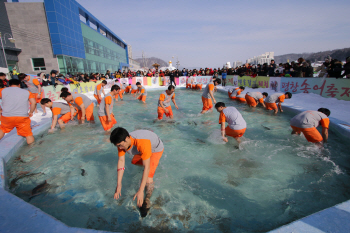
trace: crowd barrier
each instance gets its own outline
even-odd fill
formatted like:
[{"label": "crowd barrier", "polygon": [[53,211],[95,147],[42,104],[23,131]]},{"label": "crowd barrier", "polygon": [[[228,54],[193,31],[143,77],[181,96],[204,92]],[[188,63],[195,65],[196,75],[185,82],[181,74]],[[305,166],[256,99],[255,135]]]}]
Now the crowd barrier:
[{"label": "crowd barrier", "polygon": [[[345,100],[350,101],[350,79],[318,78],[295,78],[256,76],[258,77],[228,75],[226,79],[226,86],[238,86],[266,88],[279,92],[304,93],[314,93],[329,98],[336,98],[340,100]],[[90,82],[84,83],[82,82],[78,85],[73,84],[65,85],[59,85],[55,87],[51,86],[47,86],[43,87],[44,97],[49,98],[54,101],[59,99],[60,91],[62,87],[66,87],[73,93],[85,93],[94,91],[95,86],[102,81],[98,81],[96,82]],[[136,82],[140,82],[144,86],[156,87],[163,86],[167,86],[170,82],[170,78],[166,76],[167,77],[144,77],[122,78],[119,80],[123,83],[136,84]],[[205,85],[212,79],[212,76],[199,76],[195,77],[191,77],[194,82]],[[184,87],[186,86],[186,76],[182,76],[174,79],[177,86]],[[108,83],[106,88],[110,88],[114,84],[114,80],[107,80]]]}]

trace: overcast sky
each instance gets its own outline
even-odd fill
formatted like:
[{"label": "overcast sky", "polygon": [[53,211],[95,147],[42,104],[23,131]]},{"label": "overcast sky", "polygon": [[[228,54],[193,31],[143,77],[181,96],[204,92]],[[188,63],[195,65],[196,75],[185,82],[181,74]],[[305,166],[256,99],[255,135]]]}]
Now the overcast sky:
[{"label": "overcast sky", "polygon": [[133,58],[140,58],[143,50],[147,57],[157,57],[169,62],[173,55],[178,58],[182,67],[220,67],[225,63],[239,60],[245,62],[246,59],[268,52],[275,52],[275,56],[290,53],[315,52],[350,47],[350,1],[340,0],[335,1],[317,0],[270,1],[198,0],[142,0],[76,0],[121,38],[133,47]]}]

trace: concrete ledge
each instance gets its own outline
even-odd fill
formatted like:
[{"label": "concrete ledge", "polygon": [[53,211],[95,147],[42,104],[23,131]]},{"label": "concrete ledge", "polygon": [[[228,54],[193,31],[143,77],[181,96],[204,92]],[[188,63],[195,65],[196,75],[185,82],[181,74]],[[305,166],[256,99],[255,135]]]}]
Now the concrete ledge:
[{"label": "concrete ledge", "polygon": [[305,233],[313,233],[328,232],[337,233],[350,232],[350,201],[345,202],[321,211],[286,225],[279,228],[269,232],[274,233],[296,232]]},{"label": "concrete ledge", "polygon": [[1,232],[7,232],[11,233],[15,232],[38,233],[45,233],[49,232],[56,233],[63,233],[61,232],[73,233],[84,232],[89,233],[106,232],[104,231],[100,231],[87,229],[83,229],[70,227],[62,223],[53,217],[47,214],[36,207],[24,201],[16,196],[9,193],[3,189],[0,189],[0,195],[1,209],[0,214],[1,224],[0,226]]}]

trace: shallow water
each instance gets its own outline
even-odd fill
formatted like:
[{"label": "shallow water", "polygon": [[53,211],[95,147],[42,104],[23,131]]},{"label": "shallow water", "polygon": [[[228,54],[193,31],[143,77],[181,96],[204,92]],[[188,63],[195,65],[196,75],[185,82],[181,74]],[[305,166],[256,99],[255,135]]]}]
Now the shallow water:
[{"label": "shallow water", "polygon": [[[229,138],[229,142],[225,144],[220,139],[219,113],[215,111],[202,115],[197,114],[201,111],[201,93],[184,90],[176,90],[176,101],[180,109],[173,108],[175,122],[162,121],[154,123],[160,91],[148,92],[147,104],[143,104],[128,95],[114,106],[114,113],[120,127],[125,127],[129,132],[137,129],[149,129],[158,134],[166,147],[155,175],[155,190],[151,199],[152,207],[147,217],[142,219],[132,198],[138,189],[143,168],[131,165],[131,158],[127,156],[121,198],[114,201],[113,196],[117,181],[117,148],[108,142],[109,135],[105,135],[95,113],[96,125],[81,126],[71,122],[62,133],[59,129],[53,134],[45,134],[36,138],[36,143],[33,147],[23,146],[7,165],[8,182],[13,193],[70,226],[103,230],[133,232],[264,232],[344,201],[350,199],[350,163],[348,153],[350,147],[347,141],[331,131],[326,148],[320,149],[306,141],[304,137],[292,136],[289,121],[292,116],[285,111],[282,115],[274,116],[261,108],[251,109],[244,105],[228,99],[227,94],[215,93],[216,99],[240,110],[248,125],[246,133],[238,149],[234,138]],[[31,197],[33,188],[47,180],[47,184],[36,196]]]}]

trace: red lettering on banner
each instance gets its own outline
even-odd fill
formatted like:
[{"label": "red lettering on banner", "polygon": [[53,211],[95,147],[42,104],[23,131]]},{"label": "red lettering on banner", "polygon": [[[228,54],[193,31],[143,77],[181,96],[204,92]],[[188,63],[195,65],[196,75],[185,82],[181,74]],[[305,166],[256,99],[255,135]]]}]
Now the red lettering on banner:
[{"label": "red lettering on banner", "polygon": [[56,93],[58,97],[59,100],[60,96],[61,92],[56,92]]},{"label": "red lettering on banner", "polygon": [[[288,82],[286,83],[282,83],[282,88],[285,88],[284,91],[288,91],[289,89],[289,87],[290,83]],[[259,83],[259,85],[260,85],[260,84]],[[262,85],[261,84],[261,86],[262,86]]]},{"label": "red lettering on banner", "polygon": [[[258,81],[258,83],[259,87],[263,87],[263,81]],[[282,88],[285,88],[283,87],[284,83],[282,83]]]},{"label": "red lettering on banner", "polygon": [[350,97],[349,95],[350,93],[350,88],[344,87],[341,88],[344,89],[344,93],[343,93],[339,96],[341,97],[345,95],[348,97]]},{"label": "red lettering on banner", "polygon": [[297,92],[297,88],[299,87],[298,82],[295,82],[295,85],[294,82],[291,82],[291,87],[290,88],[292,92]]},{"label": "red lettering on banner", "polygon": [[334,84],[329,85],[331,86],[327,86],[328,90],[326,92],[328,95],[327,96],[335,97],[337,95],[334,93],[339,93],[338,89],[334,87],[336,85]]},{"label": "red lettering on banner", "polygon": [[317,85],[316,85],[312,88],[315,90],[321,90],[320,95],[322,95],[326,81],[325,79],[324,81],[321,87],[320,87]]},{"label": "red lettering on banner", "polygon": [[303,88],[299,89],[303,91],[303,93],[309,93],[308,89],[309,90],[312,89],[308,87],[311,85],[307,83],[307,79],[304,79],[303,84],[302,82],[301,87]]},{"label": "red lettering on banner", "polygon": [[264,85],[266,89],[267,88],[269,87],[269,82],[268,81],[264,81]]},{"label": "red lettering on banner", "polygon": [[48,97],[51,101],[55,101],[55,95],[50,91],[48,92],[47,93]]}]

